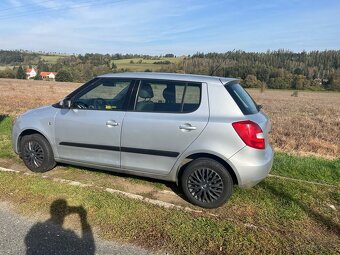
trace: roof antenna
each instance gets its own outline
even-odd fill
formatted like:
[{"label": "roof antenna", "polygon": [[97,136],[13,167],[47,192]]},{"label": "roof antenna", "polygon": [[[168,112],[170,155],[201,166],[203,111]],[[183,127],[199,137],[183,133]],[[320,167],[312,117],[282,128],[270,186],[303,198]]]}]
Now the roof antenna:
[{"label": "roof antenna", "polygon": [[225,56],[224,60],[213,70],[212,71],[209,75],[212,76],[216,73],[217,69],[218,71],[219,69],[221,66],[221,65],[226,63],[226,59],[228,56],[228,54],[230,54],[236,51],[235,50],[234,48],[232,51],[227,53],[227,56]]}]

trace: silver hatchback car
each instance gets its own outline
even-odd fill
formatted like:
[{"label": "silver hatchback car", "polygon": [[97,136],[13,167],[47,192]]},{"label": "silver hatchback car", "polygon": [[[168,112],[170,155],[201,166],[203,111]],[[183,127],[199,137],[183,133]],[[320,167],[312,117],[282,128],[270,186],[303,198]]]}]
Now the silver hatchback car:
[{"label": "silver hatchback car", "polygon": [[44,172],[54,168],[57,162],[126,173],[177,182],[190,202],[201,207],[210,208],[220,207],[232,195],[233,185],[244,187],[252,187],[267,176],[272,166],[273,158],[273,151],[268,141],[268,133],[270,129],[270,121],[260,108],[240,85],[236,79],[195,75],[160,73],[116,73],[98,76],[77,89],[57,104],[28,111],[17,118],[12,131],[12,140],[14,151],[21,157],[28,168],[35,172]]}]

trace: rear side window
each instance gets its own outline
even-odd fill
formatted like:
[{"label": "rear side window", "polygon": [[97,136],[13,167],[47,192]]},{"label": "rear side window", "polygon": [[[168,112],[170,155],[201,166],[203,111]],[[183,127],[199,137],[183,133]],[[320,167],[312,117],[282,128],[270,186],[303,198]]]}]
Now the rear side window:
[{"label": "rear side window", "polygon": [[158,112],[181,113],[185,113],[192,112],[198,109],[200,104],[201,94],[201,84],[197,83],[190,83],[178,81],[154,80],[142,80],[139,86],[135,108],[136,111],[145,112]]},{"label": "rear side window", "polygon": [[258,113],[258,109],[256,104],[255,102],[247,92],[243,89],[241,85],[237,84],[231,84],[229,85],[225,85],[225,87],[232,97],[243,113],[244,115],[248,115]]}]

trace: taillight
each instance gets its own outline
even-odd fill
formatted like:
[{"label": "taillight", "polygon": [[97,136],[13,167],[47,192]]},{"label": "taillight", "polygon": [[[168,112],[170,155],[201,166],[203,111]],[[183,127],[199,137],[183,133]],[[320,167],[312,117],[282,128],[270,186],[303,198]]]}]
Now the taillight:
[{"label": "taillight", "polygon": [[245,120],[247,121],[241,121],[232,123],[232,125],[235,130],[245,144],[253,148],[260,149],[265,149],[265,142],[263,132],[259,125],[249,120]]}]

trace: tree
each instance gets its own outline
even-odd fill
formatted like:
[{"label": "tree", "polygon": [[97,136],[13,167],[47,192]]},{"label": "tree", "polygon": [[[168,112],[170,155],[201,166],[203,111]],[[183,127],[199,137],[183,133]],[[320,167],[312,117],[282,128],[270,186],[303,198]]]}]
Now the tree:
[{"label": "tree", "polygon": [[17,71],[16,78],[19,79],[26,79],[27,75],[26,77],[26,73],[21,65],[20,65]]},{"label": "tree", "polygon": [[56,81],[63,82],[71,82],[73,81],[73,77],[71,73],[67,70],[63,69],[65,70],[60,70],[57,74],[55,78]]},{"label": "tree", "polygon": [[295,68],[294,73],[294,74],[299,75],[303,75],[303,70],[302,69],[298,67],[299,68]]},{"label": "tree", "polygon": [[255,75],[247,75],[245,79],[243,80],[242,85],[244,85],[244,87],[249,88],[259,88],[263,86],[262,82],[257,79]]},{"label": "tree", "polygon": [[42,80],[42,76],[41,78],[40,73],[38,70],[37,73],[35,77],[34,76],[34,80]]},{"label": "tree", "polygon": [[327,88],[332,90],[336,90],[340,91],[340,72],[335,73],[334,75],[330,76],[330,77],[327,84]]},{"label": "tree", "polygon": [[292,88],[297,89],[302,89],[309,88],[310,86],[310,81],[306,79],[307,78],[303,75],[294,75],[294,77],[292,83]]}]

